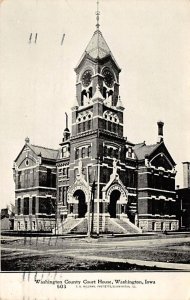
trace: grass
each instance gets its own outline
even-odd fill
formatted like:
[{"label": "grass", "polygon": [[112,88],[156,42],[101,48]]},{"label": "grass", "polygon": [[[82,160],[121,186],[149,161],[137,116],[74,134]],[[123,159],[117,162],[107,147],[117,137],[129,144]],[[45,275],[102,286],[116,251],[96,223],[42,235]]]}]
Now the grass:
[{"label": "grass", "polygon": [[[3,240],[2,263],[2,271],[47,271],[64,270],[68,271],[73,270],[153,270],[157,268],[151,268],[123,263],[107,262],[98,261],[98,257],[105,257],[114,258],[152,261],[176,263],[190,263],[190,242],[185,240],[179,243],[178,238],[167,244],[167,238],[161,244],[159,239],[154,241],[154,245],[149,241],[143,241],[139,244],[127,243],[128,239],[127,237],[126,240],[107,239],[92,240],[88,243],[86,239],[68,239],[45,237],[47,238],[31,238],[27,237],[22,239],[7,239]],[[85,258],[85,254],[89,256],[97,256],[97,259],[88,261]],[[69,257],[69,254],[76,256],[73,258]],[[77,258],[77,256],[84,256],[84,258]],[[58,255],[55,254],[59,251]]]},{"label": "grass", "polygon": [[138,266],[134,264],[133,265],[125,263],[108,262],[92,261],[83,260],[75,259],[68,257],[62,257],[58,256],[58,257],[50,255],[40,256],[36,255],[31,257],[14,258],[6,260],[2,260],[1,267],[2,271],[57,271],[55,270],[64,271],[79,270],[83,271],[87,271],[94,270],[92,271],[111,270],[159,270],[155,267],[151,268],[148,268],[144,266]]}]

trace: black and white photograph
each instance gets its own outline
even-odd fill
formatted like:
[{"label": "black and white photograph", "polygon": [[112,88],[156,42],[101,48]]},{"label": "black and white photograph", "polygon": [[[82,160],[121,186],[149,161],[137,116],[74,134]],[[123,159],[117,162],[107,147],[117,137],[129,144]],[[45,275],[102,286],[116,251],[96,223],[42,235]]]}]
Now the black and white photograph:
[{"label": "black and white photograph", "polygon": [[[47,285],[51,292],[26,299],[50,299],[53,289],[68,290],[72,286],[77,292],[86,291],[93,298],[94,291],[105,293],[104,299],[126,299],[124,294],[138,289],[138,299],[153,299],[140,294],[142,290],[156,287],[156,276],[175,277],[165,295],[157,291],[154,299],[174,300],[179,298],[175,292],[175,280],[180,277],[182,293],[180,299],[189,299],[190,291],[187,284],[190,268],[190,111],[189,99],[190,95],[190,0],[31,0],[2,0],[0,4],[0,109],[1,131],[0,163],[1,227],[1,279],[7,287],[2,299],[18,299],[7,293],[8,278],[22,277],[23,282],[30,279],[43,290]],[[77,294],[63,298],[64,299],[76,299]],[[90,299],[81,295],[80,299]],[[21,295],[21,286],[17,295]]]}]

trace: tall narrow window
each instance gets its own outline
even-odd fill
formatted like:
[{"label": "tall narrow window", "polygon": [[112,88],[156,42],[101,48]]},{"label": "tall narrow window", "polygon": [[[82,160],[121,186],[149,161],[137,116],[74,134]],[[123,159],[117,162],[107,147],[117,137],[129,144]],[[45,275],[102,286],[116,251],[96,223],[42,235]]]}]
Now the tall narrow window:
[{"label": "tall narrow window", "polygon": [[92,166],[88,166],[88,179],[89,183],[92,183],[94,178],[93,177],[93,171]]},{"label": "tall narrow window", "polygon": [[78,126],[78,133],[80,133],[82,128],[81,127],[81,123],[79,123]]},{"label": "tall narrow window", "polygon": [[108,150],[107,146],[104,146],[104,156],[106,157],[108,154]]},{"label": "tall narrow window", "polygon": [[25,222],[25,230],[29,229],[28,228],[28,225],[26,220]]},{"label": "tall narrow window", "polygon": [[153,197],[152,202],[152,215],[155,215],[155,201],[156,201]]},{"label": "tall narrow window", "polygon": [[17,224],[17,230],[20,230],[20,221],[18,221]]},{"label": "tall narrow window", "polygon": [[156,223],[154,222],[152,222],[152,230],[155,231],[156,229]]},{"label": "tall narrow window", "polygon": [[81,155],[83,159],[85,156],[85,147],[83,147],[81,151]]},{"label": "tall narrow window", "polygon": [[92,121],[90,120],[88,120],[87,123],[87,129],[90,130],[91,130],[92,125],[91,127],[91,125]]},{"label": "tall narrow window", "polygon": [[23,214],[26,215],[30,214],[29,213],[29,198],[27,197],[28,198],[24,198],[24,210]]},{"label": "tall narrow window", "polygon": [[21,213],[21,201],[20,197],[17,201],[17,214],[20,215]]},{"label": "tall narrow window", "polygon": [[75,160],[79,159],[79,150],[78,147],[75,151]]},{"label": "tall narrow window", "polygon": [[74,169],[74,179],[76,179],[78,172],[78,168]]},{"label": "tall narrow window", "polygon": [[87,151],[87,156],[90,157],[91,155],[91,146],[88,146]]},{"label": "tall narrow window", "polygon": [[35,215],[36,211],[36,197],[32,197],[32,215]]},{"label": "tall narrow window", "polygon": [[51,187],[51,169],[48,168],[47,171],[47,186],[50,187]]},{"label": "tall narrow window", "polygon": [[132,148],[130,146],[128,149],[128,157],[131,158],[132,158]]},{"label": "tall narrow window", "polygon": [[18,171],[18,186],[17,184],[18,189],[21,188],[21,171]]},{"label": "tall narrow window", "polygon": [[63,176],[66,176],[67,175],[67,171],[65,167],[63,169]]},{"label": "tall narrow window", "polygon": [[59,192],[59,203],[61,201],[62,197],[62,188],[60,186],[58,190]]}]

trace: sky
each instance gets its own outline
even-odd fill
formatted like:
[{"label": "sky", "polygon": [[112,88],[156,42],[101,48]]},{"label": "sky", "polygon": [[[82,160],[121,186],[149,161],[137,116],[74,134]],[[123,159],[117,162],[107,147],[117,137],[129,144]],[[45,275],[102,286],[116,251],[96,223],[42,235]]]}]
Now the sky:
[{"label": "sky", "polygon": [[[95,30],[96,18],[96,0],[2,0],[0,4],[0,136],[1,143],[0,150],[0,207],[2,208],[11,203],[14,204],[14,185],[12,167],[15,159],[21,150],[24,144],[25,137],[30,137],[30,143],[57,149],[61,141],[65,124],[65,111],[71,116],[71,108],[75,100],[75,84],[76,80],[74,69],[83,53]],[[190,95],[190,37],[189,33],[190,23],[190,0],[100,0],[100,29],[122,71],[120,75],[120,96],[125,107],[124,120],[124,135],[131,141],[135,143],[146,141],[147,145],[157,142],[157,120],[164,120],[164,140],[167,147],[177,165],[177,174],[176,183],[183,187],[182,161],[190,161],[190,107],[189,103]],[[37,43],[29,42],[30,33],[38,33]],[[61,41],[64,33],[65,37],[62,46]]]}]

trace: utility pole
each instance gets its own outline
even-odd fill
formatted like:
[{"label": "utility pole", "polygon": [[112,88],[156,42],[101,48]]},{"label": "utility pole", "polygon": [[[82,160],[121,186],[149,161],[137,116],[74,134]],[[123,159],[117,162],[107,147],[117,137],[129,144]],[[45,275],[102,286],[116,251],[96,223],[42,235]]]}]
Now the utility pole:
[{"label": "utility pole", "polygon": [[98,161],[97,167],[98,171],[97,169],[97,236],[99,236],[99,232],[100,230],[99,231],[100,225],[99,227],[100,223],[99,225],[100,208],[100,201],[99,197],[100,191],[100,159],[98,156],[97,163]]},{"label": "utility pole", "polygon": [[[87,236],[89,239],[91,234],[90,223],[90,209],[91,199],[92,195],[91,197],[92,193],[92,189],[91,188],[91,192],[89,196],[88,203],[88,223],[87,227],[88,225],[87,232]],[[88,184],[90,190],[89,179],[89,173],[88,175]]]}]

